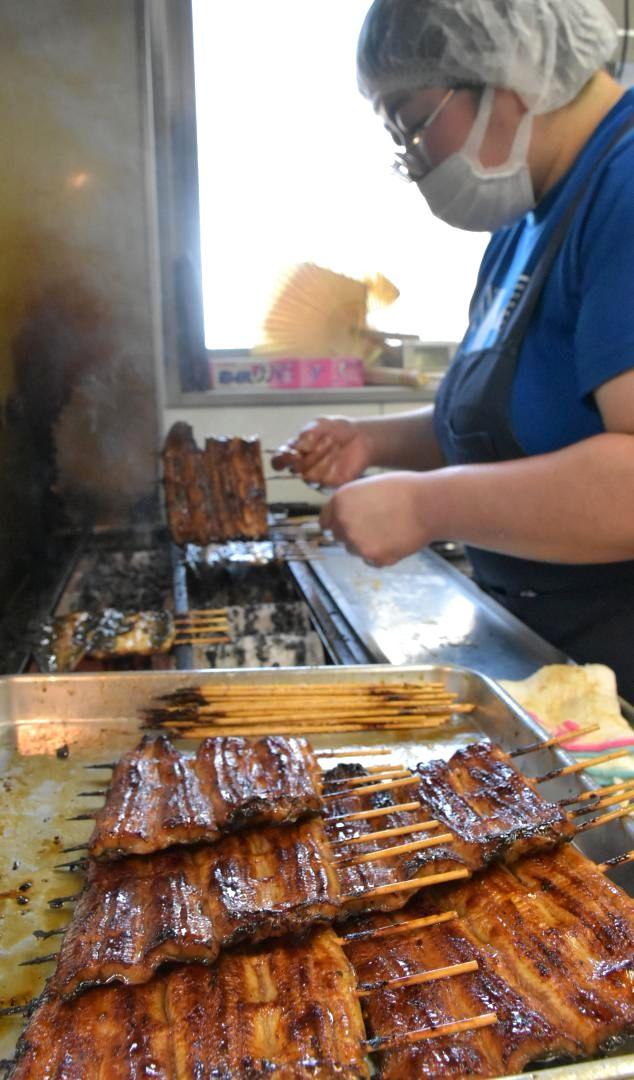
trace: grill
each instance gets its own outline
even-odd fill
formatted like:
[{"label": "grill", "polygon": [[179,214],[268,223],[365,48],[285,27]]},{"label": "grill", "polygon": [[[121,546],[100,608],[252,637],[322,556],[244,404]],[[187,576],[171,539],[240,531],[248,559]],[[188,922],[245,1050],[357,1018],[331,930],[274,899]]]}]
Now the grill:
[{"label": "grill", "polygon": [[171,542],[166,530],[95,531],[82,537],[66,537],[42,564],[40,576],[32,576],[9,605],[0,634],[6,674],[39,670],[35,655],[42,638],[42,625],[52,618],[80,611],[94,614],[111,608],[126,613],[167,610],[179,615],[193,611],[226,609],[230,641],[216,645],[177,645],[169,655],[112,657],[104,660],[83,659],[77,670],[143,670],[245,667],[276,667],[373,662],[371,652],[363,645],[316,574],[315,566],[328,558],[328,549],[317,548],[315,520],[301,516],[297,525],[292,524],[295,507],[278,505],[272,517],[270,541],[235,541],[201,548],[191,544],[181,548]]}]

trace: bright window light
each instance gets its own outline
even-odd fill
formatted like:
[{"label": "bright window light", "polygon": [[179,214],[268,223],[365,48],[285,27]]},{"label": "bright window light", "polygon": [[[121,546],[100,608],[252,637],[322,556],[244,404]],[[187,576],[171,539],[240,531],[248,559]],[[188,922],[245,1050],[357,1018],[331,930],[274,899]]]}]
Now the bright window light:
[{"label": "bright window light", "polygon": [[309,261],[355,277],[381,272],[402,291],[398,302],[372,320],[383,331],[417,334],[426,341],[460,341],[466,327],[468,306],[486,237],[452,229],[433,218],[417,188],[405,184],[390,172],[393,143],[356,86],[355,60],[356,40],[370,0],[250,0],[220,4],[212,0],[193,0],[203,282],[206,346],[212,350],[247,349],[254,345],[276,281],[293,263]]}]

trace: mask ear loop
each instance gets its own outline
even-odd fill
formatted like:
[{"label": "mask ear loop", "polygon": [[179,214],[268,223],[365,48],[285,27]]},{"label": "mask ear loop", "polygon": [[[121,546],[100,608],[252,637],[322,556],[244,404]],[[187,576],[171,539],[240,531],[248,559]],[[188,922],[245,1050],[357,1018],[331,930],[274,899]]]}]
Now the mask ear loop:
[{"label": "mask ear loop", "polygon": [[531,140],[534,115],[532,110],[526,111],[519,124],[506,162],[499,166],[489,167],[483,166],[480,160],[480,154],[491,117],[495,99],[495,88],[487,87],[484,91],[476,118],[471,132],[463,148],[462,153],[469,158],[481,174],[488,176],[503,175],[510,170],[514,170],[517,165],[526,163]]},{"label": "mask ear loop", "polygon": [[464,145],[462,153],[479,162],[479,156],[492,113],[496,91],[491,87],[486,87],[482,95],[473,127]]}]

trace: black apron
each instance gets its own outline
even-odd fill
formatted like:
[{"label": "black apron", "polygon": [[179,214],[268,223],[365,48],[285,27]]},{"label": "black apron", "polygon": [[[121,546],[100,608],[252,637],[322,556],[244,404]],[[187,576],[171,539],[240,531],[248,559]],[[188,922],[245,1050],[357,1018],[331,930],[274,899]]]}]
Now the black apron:
[{"label": "black apron", "polygon": [[[539,634],[579,662],[605,663],[616,671],[621,695],[634,702],[634,561],[604,564],[566,565],[527,560],[475,548],[467,548],[478,584]],[[511,397],[514,378],[524,337],[541,297],[543,289],[574,216],[592,180],[588,177],[549,237],[520,298],[502,326],[495,347],[469,353],[459,351],[439,389],[435,405],[435,432],[448,465],[487,463],[519,459],[527,456],[514,437],[511,418]],[[592,167],[592,172],[634,124],[634,118],[629,119]]]}]

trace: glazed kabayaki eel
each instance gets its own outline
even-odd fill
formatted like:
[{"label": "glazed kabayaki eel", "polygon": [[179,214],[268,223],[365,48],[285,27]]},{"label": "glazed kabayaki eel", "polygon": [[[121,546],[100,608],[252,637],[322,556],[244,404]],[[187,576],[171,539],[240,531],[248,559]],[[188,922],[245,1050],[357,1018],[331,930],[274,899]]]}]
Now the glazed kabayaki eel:
[{"label": "glazed kabayaki eel", "polygon": [[[449,920],[421,930],[417,935],[363,936],[367,932],[387,923],[386,916],[375,916],[355,923],[356,938],[345,947],[355,969],[360,987],[378,987],[361,998],[368,1035],[385,1041],[377,1059],[378,1073],[385,1080],[481,1076],[492,1077],[517,1073],[535,1061],[590,1057],[634,1031],[634,902],[583,855],[569,845],[547,854],[525,857],[510,867],[496,865],[470,880],[441,886],[417,895],[407,910],[389,918],[394,923],[446,912]],[[389,1041],[392,1036],[492,1010],[497,1014],[497,1024],[485,1029],[414,1044]],[[428,968],[437,968],[470,959],[478,961],[477,971],[447,980],[437,980],[408,988],[380,985]]]},{"label": "glazed kabayaki eel", "polygon": [[[423,804],[417,802],[426,765],[404,780],[382,781],[359,766],[340,766],[318,777],[313,759],[299,755],[308,764],[325,813],[299,823],[252,828],[209,844],[101,863],[89,862],[86,884],[62,944],[54,986],[65,997],[87,985],[102,984],[115,979],[133,983],[146,981],[164,960],[213,961],[221,948],[306,929],[316,922],[346,919],[353,913],[400,908],[416,890],[432,885],[440,875],[465,876],[495,860],[514,861],[527,850],[542,851],[574,836],[575,826],[562,808],[543,799],[502,751],[483,742],[459,752],[443,766],[445,783],[440,783],[441,764],[431,763],[434,789]],[[203,754],[220,749],[203,745]]]},{"label": "glazed kabayaki eel", "polygon": [[50,996],[35,1012],[18,1045],[18,1060],[12,1074],[13,1080],[35,1080],[63,1076],[65,1080],[110,1080],[143,1076],[163,1080],[199,1080],[204,1077],[235,1078],[274,1076],[280,1080],[359,1080],[369,1076],[364,1029],[353,970],[333,932],[325,928],[297,941],[276,942],[223,954],[212,968],[195,964],[167,969],[142,986],[98,988],[67,1002]]},{"label": "glazed kabayaki eel", "polygon": [[[306,740],[275,736],[254,740],[238,737],[219,737],[203,740],[194,756],[181,754],[165,736],[148,737],[116,764],[104,806],[98,810],[88,850],[94,859],[131,854],[149,854],[177,844],[217,841],[222,835],[250,825],[290,822],[319,813],[331,819],[357,808],[359,812],[393,804],[396,791],[402,794],[401,802],[417,802],[418,813],[391,823],[396,826],[434,819],[456,836],[452,851],[454,857],[473,870],[496,856],[498,846],[501,856],[518,857],[527,845],[533,850],[570,837],[574,830],[564,811],[540,795],[535,782],[525,778],[506,752],[484,740],[455,753],[449,761],[433,761],[420,766],[416,771],[385,766],[376,776],[381,789],[358,796],[354,790],[361,779],[370,775],[360,766],[341,766],[322,775],[314,752]],[[363,827],[357,823],[351,830],[340,825],[338,839],[356,836]]]}]

